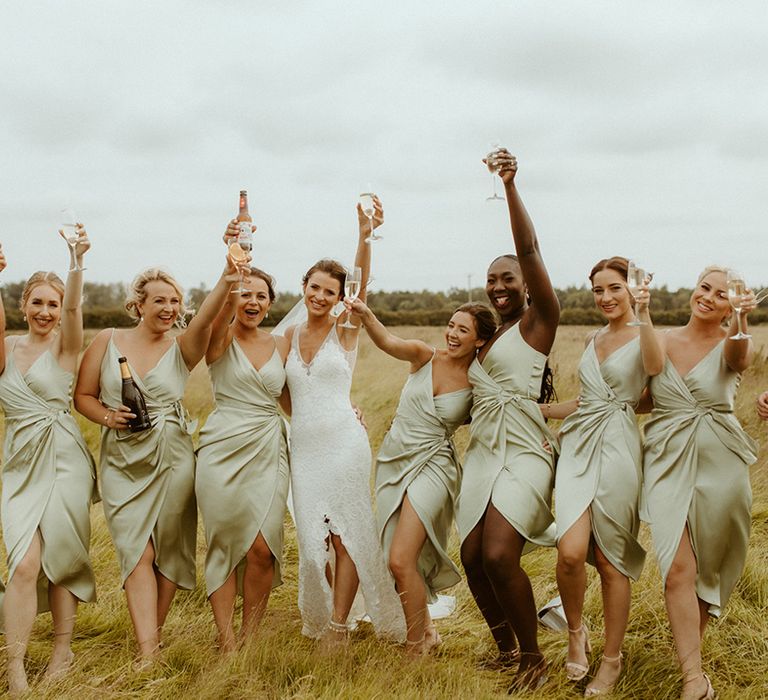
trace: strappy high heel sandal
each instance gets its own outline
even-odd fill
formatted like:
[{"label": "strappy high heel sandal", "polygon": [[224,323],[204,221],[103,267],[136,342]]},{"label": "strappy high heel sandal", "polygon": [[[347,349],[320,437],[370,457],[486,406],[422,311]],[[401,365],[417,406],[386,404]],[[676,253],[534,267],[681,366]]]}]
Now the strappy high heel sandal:
[{"label": "strappy high heel sandal", "polygon": [[[611,694],[620,676],[622,668],[622,662],[623,656],[621,652],[615,657],[607,657],[603,654],[600,668],[593,679],[585,690],[584,697],[592,697],[605,696]],[[616,677],[613,682],[607,683],[599,679],[601,669],[604,662],[613,663],[618,663],[618,672]]]},{"label": "strappy high heel sandal", "polygon": [[705,691],[703,695],[698,696],[697,700],[717,700],[717,695],[712,685],[711,681],[709,677],[705,672],[695,678],[699,677],[703,678],[706,682],[706,687]]},{"label": "strappy high heel sandal", "polygon": [[[589,669],[589,664],[585,665],[575,662],[566,660],[565,666],[566,676],[569,681],[575,682],[581,680],[586,676]],[[585,655],[591,654],[591,646],[588,629],[583,623],[579,628],[574,630],[568,629],[569,634],[576,634],[582,631],[584,638],[584,647]]]}]

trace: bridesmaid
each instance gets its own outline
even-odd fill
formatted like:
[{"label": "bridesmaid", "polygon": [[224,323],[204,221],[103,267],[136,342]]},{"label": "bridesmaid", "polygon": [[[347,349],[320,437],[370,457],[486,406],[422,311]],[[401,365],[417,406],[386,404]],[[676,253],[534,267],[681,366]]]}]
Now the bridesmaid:
[{"label": "bridesmaid", "polygon": [[596,305],[609,324],[589,336],[579,369],[580,400],[542,407],[545,416],[565,420],[560,430],[560,455],[556,472],[555,493],[566,496],[555,499],[558,540],[557,580],[569,629],[569,646],[565,667],[568,680],[579,681],[588,673],[590,644],[582,613],[586,584],[585,560],[596,566],[601,580],[605,625],[605,646],[600,668],[585,690],[586,698],[610,693],[621,672],[621,647],[628,620],[631,596],[629,579],[638,580],[646,553],[638,542],[639,518],[638,508],[642,479],[642,442],[634,411],[651,375],[660,373],[664,359],[655,340],[648,310],[649,298],[647,287],[641,288],[635,303],[641,327],[630,326],[635,319],[627,283],[628,261],[621,256],[598,261],[589,276]]},{"label": "bridesmaid", "polygon": [[[2,526],[8,557],[9,581],[3,602],[10,694],[15,697],[28,689],[24,658],[36,612],[52,610],[55,644],[45,676],[52,677],[67,671],[74,657],[70,647],[78,601],[95,602],[95,583],[89,557],[91,500],[97,499],[95,466],[70,409],[72,384],[83,337],[81,305],[82,293],[82,260],[90,245],[85,229],[78,223],[75,249],[70,248],[70,269],[66,285],[52,272],[37,272],[26,282],[20,303],[29,331],[24,335],[5,337],[0,358],[0,402],[5,412],[5,432],[2,501]],[[5,258],[0,257],[0,270],[5,266]]]},{"label": "bridesmaid", "polygon": [[[733,412],[735,395],[742,373],[749,366],[752,355],[752,341],[730,339],[738,330],[738,320],[731,316],[726,279],[727,269],[712,266],[703,271],[690,298],[691,314],[688,324],[657,336],[666,358],[663,371],[651,380],[654,409],[645,425],[644,488],[647,513],[664,586],[665,602],[683,678],[682,699],[715,698],[710,679],[702,672],[701,642],[709,616],[719,616],[744,568],[750,528],[751,492],[748,467],[756,461],[756,444],[743,430]],[[742,302],[742,316],[754,309],[754,295],[749,291]],[[728,331],[722,324],[730,318]]]},{"label": "bridesmaid", "polygon": [[500,653],[493,665],[506,667],[520,659],[514,688],[539,687],[546,679],[546,663],[537,643],[537,614],[530,581],[519,563],[526,543],[554,546],[554,526],[551,508],[555,457],[544,443],[555,444],[535,402],[549,400],[539,395],[547,376],[546,360],[554,340],[559,318],[559,304],[541,256],[535,232],[515,185],[517,160],[503,149],[497,155],[505,188],[517,257],[505,254],[492,262],[487,273],[486,292],[502,323],[493,338],[482,348],[468,372],[474,399],[470,437],[457,509],[457,522],[461,543],[461,557],[473,595],[491,631]]},{"label": "bridesmaid", "polygon": [[[144,271],[133,281],[125,308],[138,324],[129,330],[106,329],[100,332],[85,351],[75,392],[75,406],[86,418],[103,426],[100,462],[105,518],[118,555],[128,605],[139,648],[138,671],[150,665],[159,651],[161,630],[177,588],[192,589],[195,583],[196,504],[194,494],[195,462],[188,421],[181,401],[189,374],[205,353],[212,320],[225,301],[234,267],[227,260],[227,268],[187,328],[174,338],[173,326],[182,325],[185,312],[180,286],[169,273],[156,267]],[[132,414],[121,403],[121,377],[117,358],[126,356],[134,379],[145,397],[154,428],[133,434],[126,429]]]},{"label": "bridesmaid", "polygon": [[281,583],[283,524],[289,484],[289,465],[285,425],[278,412],[278,404],[285,382],[284,364],[289,350],[287,339],[259,329],[275,297],[273,278],[257,268],[250,268],[250,275],[241,283],[246,291],[237,295],[230,294],[222,310],[214,321],[206,355],[216,405],[200,434],[195,489],[198,503],[205,525],[207,548],[205,568],[206,585],[218,632],[219,647],[224,652],[235,648],[233,621],[235,598],[239,591],[243,597],[242,637],[255,631],[265,611],[271,588]]},{"label": "bridesmaid", "polygon": [[491,310],[483,304],[465,303],[455,311],[445,331],[447,349],[438,350],[419,340],[405,340],[390,333],[363,302],[345,300],[347,308],[360,317],[370,337],[378,347],[397,359],[410,362],[411,372],[403,389],[395,417],[378,453],[376,475],[376,500],[378,525],[384,552],[401,598],[407,625],[406,652],[413,657],[424,655],[441,641],[429,617],[426,600],[436,601],[436,592],[460,582],[460,575],[446,551],[462,471],[451,438],[454,431],[468,419],[472,398],[467,372],[478,351],[495,333],[496,323]]}]

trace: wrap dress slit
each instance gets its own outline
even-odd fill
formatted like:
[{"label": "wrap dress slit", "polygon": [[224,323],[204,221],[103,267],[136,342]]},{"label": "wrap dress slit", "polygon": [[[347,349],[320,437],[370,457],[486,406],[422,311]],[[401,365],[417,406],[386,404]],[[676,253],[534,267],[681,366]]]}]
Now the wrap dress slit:
[{"label": "wrap dress slit", "polygon": [[655,407],[645,425],[644,486],[646,510],[644,516],[649,522],[662,578],[665,583],[687,525],[697,565],[696,595],[708,604],[710,615],[719,616],[744,569],[751,522],[751,489],[749,479],[749,467],[757,459],[757,444],[743,430],[733,412],[735,395],[741,376],[726,365],[723,339],[685,375],[681,376],[668,357],[661,373],[650,380]]},{"label": "wrap dress slit", "polygon": [[16,366],[12,348],[7,354],[5,369],[0,377],[0,401],[5,413],[5,429],[2,502],[2,528],[7,550],[9,579],[28,552],[35,533],[39,532],[41,544],[41,565],[37,596],[39,613],[49,609],[48,583],[64,587],[82,602],[92,602],[96,598],[94,577],[89,556],[90,532],[90,504],[98,499],[95,465],[70,409],[73,373],[63,370],[49,349],[44,351],[23,375]]},{"label": "wrap dress slit", "polygon": [[[642,442],[634,411],[648,380],[643,367],[639,338],[635,338],[617,349],[599,363],[593,339],[587,346],[579,365],[580,399],[578,410],[564,420],[560,433],[560,456],[557,467],[555,487],[555,506],[558,540],[587,512],[589,514],[592,538],[610,563],[624,575],[637,580],[643,568],[645,553],[638,540],[640,499],[642,478]],[[593,546],[589,545],[588,562],[595,564]]]},{"label": "wrap dress slit", "polygon": [[[497,338],[482,362],[475,359],[467,374],[473,389],[473,403],[469,445],[465,456],[461,487],[457,507],[457,525],[462,543],[480,521],[491,504],[528,543],[524,551],[530,551],[531,545],[554,546],[555,528],[551,505],[554,477],[556,440],[547,427],[537,403],[547,356],[530,346],[521,336],[518,323]],[[545,440],[551,445],[553,453],[549,453],[543,446]]]},{"label": "wrap dress slit", "polygon": [[245,570],[245,557],[259,534],[263,537],[275,560],[273,586],[280,585],[283,544],[283,527],[289,483],[289,463],[285,423],[278,412],[278,401],[287,377],[277,348],[259,370],[255,368],[234,337],[224,354],[208,367],[216,405],[200,433],[195,489],[205,528],[207,547],[205,566],[206,585],[209,596],[226,582],[233,571],[237,571],[238,592],[242,593],[242,581]]},{"label": "wrap dress slit", "polygon": [[471,392],[468,388],[433,396],[432,364],[431,360],[409,376],[403,389],[394,419],[378,453],[376,471],[376,498],[379,532],[385,556],[388,560],[403,501],[406,496],[426,531],[427,537],[418,559],[418,569],[424,581],[429,602],[436,600],[436,592],[459,583],[461,576],[446,551],[461,477],[461,467],[451,438],[456,429],[467,420],[471,406]]},{"label": "wrap dress slit", "polygon": [[[189,373],[178,344],[175,340],[155,366],[142,378],[131,368],[134,380],[143,394],[153,425],[151,429],[136,433],[120,430],[102,428],[101,458],[102,495],[106,522],[117,551],[123,583],[135,568],[150,541],[154,548],[154,565],[160,573],[180,588],[193,589],[195,584],[195,548],[197,513],[194,491],[195,458],[191,438],[192,429],[181,402]],[[101,365],[100,400],[106,406],[112,407],[121,405],[121,378],[118,361],[121,354],[111,337]]]}]

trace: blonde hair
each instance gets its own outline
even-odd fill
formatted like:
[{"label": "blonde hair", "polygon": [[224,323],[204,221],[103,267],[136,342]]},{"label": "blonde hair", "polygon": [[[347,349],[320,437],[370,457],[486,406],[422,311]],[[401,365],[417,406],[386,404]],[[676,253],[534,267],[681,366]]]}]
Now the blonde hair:
[{"label": "blonde hair", "polygon": [[63,299],[65,292],[65,287],[64,283],[58,275],[51,271],[37,271],[28,279],[23,289],[20,301],[20,308],[23,309],[29,299],[34,288],[43,285],[50,285]]},{"label": "blonde hair", "polygon": [[138,309],[139,305],[145,303],[147,297],[146,286],[149,282],[158,281],[166,283],[173,287],[180,299],[179,313],[174,324],[181,328],[186,326],[185,316],[189,313],[183,299],[183,289],[171,274],[162,268],[148,268],[136,276],[130,286],[128,295],[124,306],[130,317],[137,321],[142,320]]},{"label": "blonde hair", "polygon": [[715,272],[721,273],[727,275],[730,270],[729,268],[717,265],[711,265],[706,267],[699,275],[697,279],[697,285],[708,275]]}]

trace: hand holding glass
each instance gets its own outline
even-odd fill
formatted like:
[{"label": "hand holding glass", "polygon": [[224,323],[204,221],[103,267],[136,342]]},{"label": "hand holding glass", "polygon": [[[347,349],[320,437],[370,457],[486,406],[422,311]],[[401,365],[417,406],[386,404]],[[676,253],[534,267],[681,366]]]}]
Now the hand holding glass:
[{"label": "hand holding glass", "polygon": [[61,210],[61,230],[72,252],[72,266],[69,271],[83,271],[87,269],[78,264],[75,255],[75,251],[79,234],[77,217],[72,209],[67,207]]},{"label": "hand holding glass", "polygon": [[[353,266],[348,269],[345,280],[345,298],[353,300],[358,296],[361,286],[362,272],[360,267]],[[353,329],[358,328],[350,323],[351,311],[340,327]]]},{"label": "hand holding glass", "polygon": [[499,200],[504,201],[504,198],[497,194],[496,183],[496,174],[499,170],[501,166],[497,158],[499,151],[501,147],[499,143],[494,141],[490,143],[491,150],[484,159],[487,167],[490,172],[492,181],[492,195],[486,198],[486,201],[490,201]]},{"label": "hand holding glass", "polygon": [[646,272],[641,268],[636,266],[635,262],[630,260],[628,264],[627,283],[628,289],[633,298],[634,304],[633,304],[635,316],[633,320],[627,323],[627,326],[637,327],[649,324],[637,320],[637,301],[636,297],[639,290],[645,283],[646,279]]},{"label": "hand holding glass", "polygon": [[360,194],[359,199],[359,203],[364,215],[369,219],[370,227],[370,235],[364,240],[368,243],[382,239],[384,237],[375,233],[373,222],[375,212],[374,199],[373,201],[374,194],[371,192],[365,192]]},{"label": "hand holding glass", "polygon": [[742,329],[741,315],[743,298],[747,291],[743,276],[738,272],[734,270],[728,270],[727,277],[728,298],[731,306],[736,312],[737,316],[737,333],[729,338],[734,340],[749,339],[751,335],[744,333]]},{"label": "hand holding glass", "polygon": [[243,270],[248,261],[248,257],[251,249],[251,241],[241,241],[242,231],[239,237],[230,241],[228,248],[229,257],[238,269],[239,273],[239,280],[238,287],[232,290],[231,293],[236,293],[241,294],[248,291],[243,285],[244,278],[243,274]]}]

